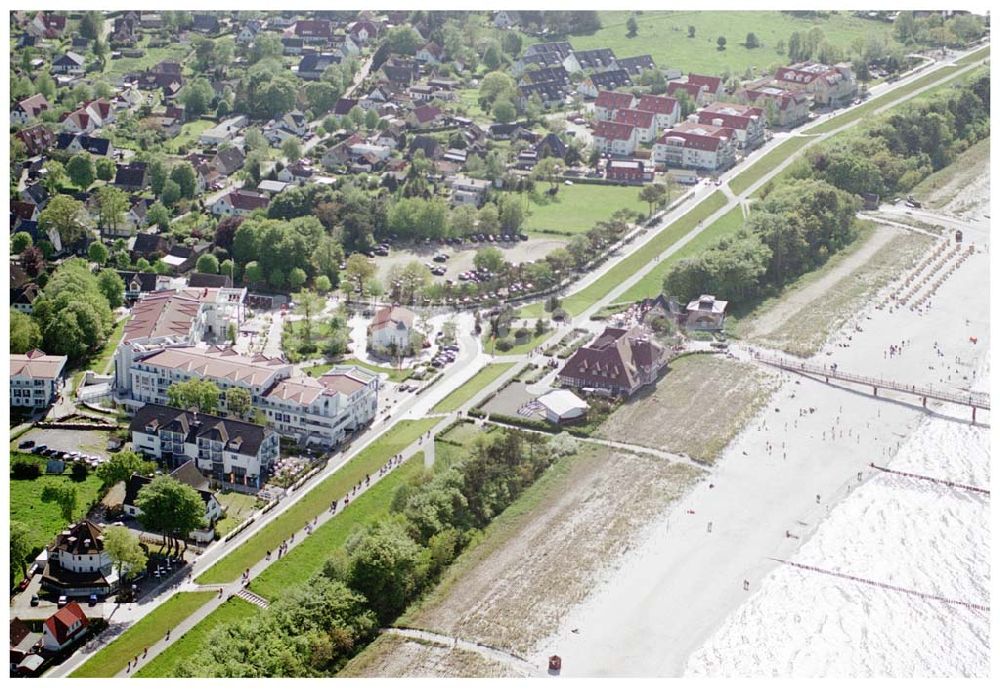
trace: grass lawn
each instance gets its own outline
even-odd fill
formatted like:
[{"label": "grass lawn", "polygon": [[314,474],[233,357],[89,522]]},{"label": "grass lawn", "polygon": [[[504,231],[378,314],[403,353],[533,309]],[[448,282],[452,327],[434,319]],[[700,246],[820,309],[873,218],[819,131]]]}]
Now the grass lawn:
[{"label": "grass lawn", "polygon": [[212,631],[218,626],[239,621],[255,615],[260,612],[260,608],[240,598],[233,597],[200,622],[142,668],[134,677],[151,678],[176,677],[177,665],[193,656],[203,647]]},{"label": "grass lawn", "polygon": [[769,172],[775,167],[813,141],[810,136],[792,136],[758,159],[747,168],[730,180],[729,187],[735,194],[742,194],[763,175]]},{"label": "grass lawn", "polygon": [[[34,555],[52,541],[56,535],[68,524],[63,517],[60,507],[55,503],[46,503],[41,500],[43,489],[48,486],[69,486],[75,488],[77,493],[77,507],[74,513],[74,520],[82,519],[91,505],[97,500],[101,485],[101,480],[91,473],[84,482],[73,482],[68,471],[62,475],[45,475],[43,466],[43,475],[34,480],[21,480],[11,479],[9,483],[10,501],[10,520],[22,522],[27,528]],[[13,452],[11,456],[11,462],[22,456],[35,461],[39,457]]]},{"label": "grass lawn", "polygon": [[[469,444],[476,438],[484,433],[484,429],[470,421],[462,421],[449,430],[439,438],[440,440],[464,446]],[[485,431],[489,432],[497,427],[487,427]]]},{"label": "grass lawn", "polygon": [[832,131],[844,125],[871,114],[879,108],[900,98],[907,96],[920,89],[946,78],[959,68],[955,66],[946,66],[922,76],[904,86],[870,99],[863,104],[851,110],[831,118],[809,129],[809,134],[817,134]]},{"label": "grass lawn", "polygon": [[467,116],[478,122],[489,123],[493,122],[492,117],[481,109],[478,100],[480,91],[476,88],[461,89],[456,92],[458,97],[457,103],[466,108]]},{"label": "grass lawn", "polygon": [[[619,58],[649,53],[658,66],[715,75],[728,71],[740,76],[751,67],[757,77],[770,68],[789,63],[787,54],[778,53],[777,46],[782,40],[786,45],[791,34],[797,31],[804,36],[814,27],[821,28],[827,41],[847,52],[855,39],[874,34],[883,36],[890,47],[897,46],[890,24],[856,18],[848,12],[834,12],[823,18],[800,18],[776,11],[691,11],[675,12],[647,11],[635,13],[639,31],[634,38],[627,38],[626,22],[632,11],[600,11],[602,28],[591,35],[572,35],[567,38],[575,49],[611,48]],[[761,46],[752,49],[742,46],[749,32],[754,32]],[[727,39],[725,50],[717,50],[717,40],[720,35]],[[695,26],[695,38],[688,38],[688,26]],[[539,42],[531,38],[524,43]]]},{"label": "grass lawn", "polygon": [[70,674],[70,677],[85,678],[111,678],[122,669],[121,661],[129,661],[146,648],[163,638],[167,631],[175,627],[216,596],[215,592],[181,592],[176,594],[126,630],[125,632]]},{"label": "grass lawn", "polygon": [[270,566],[250,584],[251,590],[269,599],[275,599],[290,589],[304,584],[321,570],[332,554],[343,546],[352,532],[370,525],[389,515],[389,508],[397,488],[411,479],[418,477],[423,470],[424,456],[422,452],[418,452],[405,463],[349,504],[345,510],[318,528],[300,544]]},{"label": "grass lawn", "polygon": [[253,496],[232,491],[217,494],[217,498],[225,510],[226,514],[225,518],[218,522],[216,528],[220,537],[224,536],[234,529],[260,506],[261,501]]},{"label": "grass lawn", "polygon": [[199,584],[217,584],[234,581],[247,568],[263,559],[268,551],[275,551],[280,543],[292,533],[300,530],[306,522],[328,509],[332,499],[339,499],[368,474],[377,471],[391,456],[400,452],[439,422],[437,418],[416,420],[401,420],[389,431],[378,438],[353,458],[342,468],[316,486],[290,508],[269,523],[242,545],[212,566],[196,580]]},{"label": "grass lawn", "polygon": [[165,60],[175,60],[183,63],[192,50],[191,45],[182,45],[178,43],[169,43],[165,47],[153,48],[147,48],[145,40],[140,43],[139,47],[144,50],[144,56],[137,58],[128,58],[124,57],[112,60],[109,56],[102,77],[106,79],[148,69]]},{"label": "grass lawn", "polygon": [[446,413],[455,411],[466,403],[485,387],[497,379],[516,363],[498,363],[490,364],[484,367],[463,385],[453,391],[442,400],[432,409],[431,413]]},{"label": "grass lawn", "polygon": [[336,362],[316,364],[303,369],[304,372],[313,377],[318,377],[326,373],[331,368],[336,365],[355,365],[380,374],[388,374],[389,381],[400,382],[409,377],[412,372],[411,368],[398,369],[389,367],[377,366],[352,358]]},{"label": "grass lawn", "polygon": [[990,46],[988,45],[956,61],[956,64],[964,66],[985,58],[989,56],[990,52]]},{"label": "grass lawn", "polygon": [[638,282],[620,296],[621,301],[628,303],[659,295],[662,287],[663,279],[670,267],[680,260],[696,255],[723,237],[737,232],[743,223],[744,218],[741,207],[737,206],[713,223],[695,238],[678,251],[653,268]]},{"label": "grass lawn", "polygon": [[[578,292],[562,300],[562,307],[573,316],[579,315],[621,283],[641,270],[651,257],[666,250],[678,240],[696,227],[698,223],[719,210],[726,204],[726,198],[721,191],[716,190],[681,218],[662,230],[639,251],[635,252],[616,265],[603,276]],[[522,310],[521,316],[527,316]]]},{"label": "grass lawn", "polygon": [[[623,208],[636,212],[648,213],[648,204],[639,200],[638,196],[641,186],[609,186],[577,183],[573,185],[560,185],[558,194],[554,197],[549,197],[542,192],[532,195],[528,205],[528,213],[523,226],[526,232],[543,232],[566,235],[587,232],[597,223],[608,219],[615,212]],[[545,184],[538,189],[548,189]]]},{"label": "grass lawn", "polygon": [[505,351],[501,351],[495,348],[495,342],[490,335],[490,328],[488,325],[484,330],[481,339],[485,351],[492,354],[507,355],[518,355],[527,353],[539,345],[552,335],[553,331],[550,327],[541,335],[535,337],[533,326],[528,326],[532,331],[532,335],[531,339],[521,344],[517,344],[509,350]]},{"label": "grass lawn", "polygon": [[177,153],[180,147],[189,147],[196,143],[202,132],[214,126],[214,122],[203,119],[199,119],[194,121],[183,124],[180,133],[165,143],[165,148],[168,153]]}]

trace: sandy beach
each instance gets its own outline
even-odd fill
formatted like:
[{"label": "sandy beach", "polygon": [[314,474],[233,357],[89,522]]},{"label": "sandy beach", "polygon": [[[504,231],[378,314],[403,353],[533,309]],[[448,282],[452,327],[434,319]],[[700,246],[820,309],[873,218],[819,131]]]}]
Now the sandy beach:
[{"label": "sandy beach", "polygon": [[[929,608],[922,598],[894,592],[890,598],[855,584],[828,589],[842,580],[779,564],[778,559],[796,561],[956,599],[975,597],[975,603],[989,605],[988,530],[988,497],[933,511],[918,496],[911,500],[877,492],[860,501],[861,494],[893,480],[869,467],[870,462],[987,486],[989,477],[980,453],[966,462],[933,465],[918,459],[946,453],[950,442],[988,448],[988,428],[971,426],[969,409],[933,401],[925,411],[917,398],[880,395],[853,385],[831,384],[783,372],[781,386],[764,409],[730,445],[708,476],[646,529],[637,548],[609,567],[605,585],[565,615],[557,633],[537,646],[531,660],[540,664],[552,653],[562,656],[564,676],[798,675],[882,673],[977,675],[989,669],[988,623],[969,616],[922,615]],[[874,308],[898,283],[886,287],[810,360],[854,373],[959,391],[972,388],[988,391],[989,305],[989,222],[983,207],[957,221],[977,252],[955,268],[920,310]],[[883,547],[846,548],[872,529],[866,511],[881,501],[929,520],[953,520],[957,526],[932,538],[938,557],[980,563],[942,578],[933,570],[920,570],[885,545],[902,541],[926,557],[928,541],[912,543],[901,522],[883,518]],[[857,615],[844,619],[857,629],[839,634],[806,613],[826,612],[845,603],[837,597],[850,599]],[[959,661],[938,660],[948,653],[948,638],[962,650]],[[801,636],[771,628],[797,619]],[[881,634],[883,641],[858,649],[858,639]],[[945,652],[929,653],[934,639]],[[988,413],[980,412],[978,422],[989,424]],[[942,215],[933,221],[947,225],[952,221]]]}]

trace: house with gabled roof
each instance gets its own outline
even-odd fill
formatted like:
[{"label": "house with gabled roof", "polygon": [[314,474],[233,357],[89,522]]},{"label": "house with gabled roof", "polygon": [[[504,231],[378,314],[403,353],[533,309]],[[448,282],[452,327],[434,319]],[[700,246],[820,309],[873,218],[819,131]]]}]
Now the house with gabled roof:
[{"label": "house with gabled roof", "polygon": [[765,143],[766,125],[766,119],[763,109],[753,106],[717,101],[698,111],[695,115],[699,123],[731,128],[735,132],[739,147],[744,149],[751,150]]},{"label": "house with gabled roof", "polygon": [[623,69],[628,72],[631,76],[636,77],[640,76],[645,71],[649,70],[656,71],[656,66],[650,53],[638,56],[623,58],[615,58],[613,67],[616,69]]},{"label": "house with gabled roof", "polygon": [[320,79],[327,68],[342,62],[342,56],[332,53],[311,53],[313,54],[304,54],[297,67],[297,74],[301,79],[314,81]]},{"label": "house with gabled roof", "polygon": [[429,41],[416,52],[414,57],[417,61],[425,64],[434,65],[440,64],[443,58],[444,52],[442,47],[433,41]]},{"label": "house with gabled roof", "polygon": [[265,195],[240,189],[232,192],[219,198],[211,207],[211,214],[219,216],[228,216],[232,215],[245,217],[257,210],[266,210],[269,204],[269,198]]},{"label": "house with gabled roof", "polygon": [[378,310],[368,328],[368,343],[369,349],[378,352],[393,350],[398,354],[407,354],[413,352],[412,336],[416,315],[410,310],[404,307],[396,305],[385,305]]},{"label": "house with gabled roof", "polygon": [[425,105],[414,108],[406,118],[407,123],[411,128],[418,129],[423,129],[432,127],[439,123],[443,118],[443,113],[441,109],[435,106]]},{"label": "house with gabled roof", "polygon": [[679,121],[681,110],[677,100],[670,97],[645,94],[640,96],[638,102],[634,107],[637,110],[645,111],[653,113],[656,120],[656,125],[658,130],[666,129],[675,125]]},{"label": "house with gabled roof", "polygon": [[593,73],[579,84],[577,88],[578,93],[589,98],[596,98],[602,90],[611,91],[627,86],[631,86],[632,82],[628,72],[624,70],[608,70],[603,72]]},{"label": "house with gabled roof", "polygon": [[615,57],[613,50],[606,48],[585,50],[574,50],[564,59],[563,63],[568,72],[591,71],[599,72],[614,69]]},{"label": "house with gabled roof", "polygon": [[17,102],[11,110],[10,114],[11,124],[25,125],[37,118],[50,107],[48,102],[44,95],[39,93]]},{"label": "house with gabled roof", "polygon": [[[205,507],[203,527],[193,530],[187,535],[188,539],[201,543],[206,543],[215,539],[215,524],[225,515],[222,507],[215,495],[209,488],[209,483],[199,471],[193,459],[179,460],[186,456],[181,453],[169,451],[161,454],[168,457],[168,467],[176,468],[170,473],[171,477],[192,488],[198,493]],[[153,481],[152,477],[133,474],[125,483],[125,494],[122,505],[125,514],[135,519],[139,518],[143,512],[137,504],[140,492]],[[186,447],[190,429],[185,429],[179,424],[168,422],[168,428],[154,430],[160,432],[160,436],[154,438],[164,438],[168,439],[163,445],[169,448]],[[179,411],[184,415],[191,414],[183,411]],[[205,454],[212,456],[209,449]],[[147,453],[143,452],[143,456],[150,457]],[[133,439],[133,448],[137,447]],[[196,419],[201,415],[194,415]]]},{"label": "house with gabled roof", "polygon": [[97,156],[107,156],[113,154],[114,150],[109,139],[102,137],[89,136],[85,134],[76,134],[69,132],[60,132],[56,138],[56,148],[60,150],[64,150],[70,153],[76,153],[84,151]]},{"label": "house with gabled roof", "polygon": [[[97,524],[86,519],[64,529],[48,549],[48,558],[41,579],[42,589],[60,595],[71,597],[87,597],[93,594],[103,596],[118,590],[118,574],[112,564],[111,558],[105,548],[103,532]],[[65,637],[52,630],[54,642],[65,646]]]},{"label": "house with gabled roof", "polygon": [[56,74],[67,75],[83,75],[85,72],[85,58],[78,53],[72,51],[68,51],[52,61],[51,71]]},{"label": "house with gabled roof", "polygon": [[41,647],[48,652],[57,652],[68,648],[85,636],[89,627],[89,621],[83,610],[77,602],[73,601],[60,608],[57,612],[44,621],[42,629]]},{"label": "house with gabled roof", "polygon": [[629,397],[641,388],[654,383],[667,364],[667,351],[652,337],[652,333],[640,325],[629,329],[607,328],[591,343],[580,348],[568,359],[558,375],[560,383],[564,387],[592,390],[614,396]]},{"label": "house with gabled roof", "polygon": [[655,139],[657,130],[656,121],[653,113],[635,109],[622,108],[615,111],[613,122],[630,125],[635,128],[638,143],[649,144]]},{"label": "house with gabled roof", "polygon": [[56,398],[63,380],[63,374],[68,358],[64,355],[49,355],[38,349],[34,349],[24,354],[10,353],[10,406],[40,409],[49,407]]},{"label": "house with gabled roof", "polygon": [[659,165],[670,167],[704,170],[713,172],[727,169],[735,163],[735,154],[737,147],[735,132],[729,128],[691,121],[686,121],[663,133],[653,146],[653,160]]},{"label": "house with gabled roof", "polygon": [[810,109],[810,98],[804,91],[794,91],[769,85],[765,83],[745,87],[736,92],[736,99],[759,107],[767,113],[768,124],[772,127],[793,127],[808,120]]},{"label": "house with gabled roof", "polygon": [[638,134],[635,127],[629,124],[606,121],[601,121],[593,128],[593,146],[603,153],[621,156],[631,156],[634,152],[638,142]]},{"label": "house with gabled roof", "polygon": [[44,152],[55,140],[55,134],[50,127],[44,124],[37,124],[21,130],[17,132],[16,136],[24,143],[26,152],[29,157],[34,157]]},{"label": "house with gabled roof", "polygon": [[594,112],[598,120],[613,120],[615,112],[620,108],[632,108],[635,98],[631,93],[608,91],[600,91],[597,96],[594,105]]}]

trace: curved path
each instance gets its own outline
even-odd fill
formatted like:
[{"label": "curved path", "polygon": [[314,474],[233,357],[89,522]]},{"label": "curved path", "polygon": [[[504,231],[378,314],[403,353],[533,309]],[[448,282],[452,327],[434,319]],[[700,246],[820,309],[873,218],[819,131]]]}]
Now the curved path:
[{"label": "curved path", "polygon": [[381,634],[391,634],[406,638],[425,641],[445,646],[473,652],[517,670],[521,675],[532,677],[542,677],[546,674],[525,659],[514,654],[483,644],[437,633],[418,629],[393,627],[380,629]]}]

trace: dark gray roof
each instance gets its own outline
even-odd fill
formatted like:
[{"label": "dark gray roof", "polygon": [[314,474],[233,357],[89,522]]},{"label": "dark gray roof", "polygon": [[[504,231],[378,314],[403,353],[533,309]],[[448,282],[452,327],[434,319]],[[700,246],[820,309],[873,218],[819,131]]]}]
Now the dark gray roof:
[{"label": "dark gray roof", "polygon": [[130,432],[137,431],[147,433],[147,427],[154,426],[156,430],[165,429],[184,433],[186,441],[193,442],[200,437],[215,438],[222,429],[227,439],[227,449],[255,457],[267,434],[267,429],[263,426],[240,420],[199,413],[195,413],[163,405],[147,404],[139,410],[133,418],[129,428]]}]

